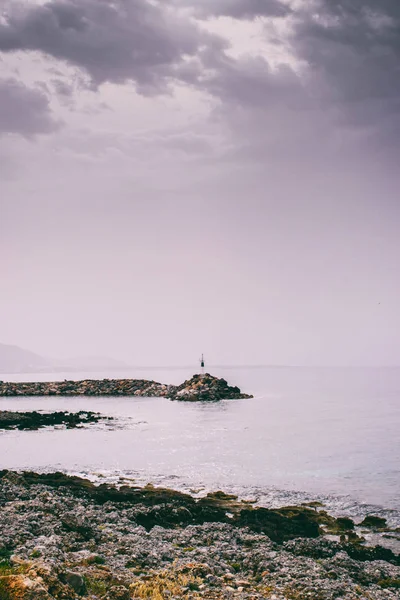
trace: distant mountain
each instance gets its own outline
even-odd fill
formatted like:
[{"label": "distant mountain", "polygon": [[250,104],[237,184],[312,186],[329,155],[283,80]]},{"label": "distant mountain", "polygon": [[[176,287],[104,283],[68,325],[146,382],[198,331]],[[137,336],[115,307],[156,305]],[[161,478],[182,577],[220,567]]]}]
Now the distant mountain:
[{"label": "distant mountain", "polygon": [[120,370],[128,368],[130,366],[121,361],[106,357],[86,357],[72,358],[61,360],[45,358],[35,353],[13,345],[0,344],[0,373],[25,373],[52,372],[72,371],[76,372],[87,371],[99,371],[107,369]]},{"label": "distant mountain", "polygon": [[0,373],[8,373],[29,372],[42,371],[52,368],[52,361],[32,352],[13,345],[0,344]]}]

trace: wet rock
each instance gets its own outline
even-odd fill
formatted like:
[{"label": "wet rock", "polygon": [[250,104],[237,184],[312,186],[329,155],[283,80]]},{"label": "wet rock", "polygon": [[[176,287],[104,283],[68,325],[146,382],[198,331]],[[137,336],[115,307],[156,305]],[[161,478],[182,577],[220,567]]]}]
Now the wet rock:
[{"label": "wet rock", "polygon": [[358,544],[344,544],[343,547],[349,556],[358,561],[376,561],[383,560],[400,566],[400,556],[393,553],[390,549],[379,546],[369,547]]},{"label": "wet rock", "polygon": [[382,529],[386,528],[387,524],[386,519],[381,517],[372,515],[368,515],[368,516],[364,518],[360,525],[367,528]]},{"label": "wet rock", "polygon": [[34,411],[26,412],[0,411],[0,430],[9,430],[13,429],[24,430],[36,430],[44,427],[62,425],[68,429],[75,428],[79,426],[106,420],[113,420],[113,417],[105,417],[97,413],[85,411],[80,411],[77,413],[73,413],[62,411],[51,413],[46,413]]},{"label": "wet rock", "polygon": [[292,514],[285,514],[284,509],[280,511],[262,508],[241,510],[239,517],[234,521],[243,526],[250,527],[253,531],[265,533],[272,540],[281,543],[286,540],[299,537],[314,538],[320,536],[320,529],[317,521],[314,517],[315,513],[309,509],[304,508],[300,508],[295,513],[292,509]]},{"label": "wet rock", "polygon": [[336,519],[336,524],[338,529],[341,530],[347,531],[352,530],[354,530],[355,526],[355,525],[352,519],[345,517],[340,517]]},{"label": "wet rock", "polygon": [[322,538],[312,540],[306,539],[285,542],[284,548],[288,551],[299,556],[307,556],[316,559],[327,558],[331,558],[344,551],[347,556],[359,562],[374,561],[382,560],[395,565],[400,566],[400,556],[395,554],[389,549],[379,546],[370,547],[355,543],[341,543]]}]

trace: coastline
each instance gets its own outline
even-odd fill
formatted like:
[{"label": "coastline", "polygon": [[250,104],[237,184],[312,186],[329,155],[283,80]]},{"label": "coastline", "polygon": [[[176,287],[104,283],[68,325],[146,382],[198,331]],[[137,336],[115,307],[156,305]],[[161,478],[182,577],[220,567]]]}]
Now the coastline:
[{"label": "coastline", "polygon": [[[400,557],[381,547],[365,547],[355,533],[351,520],[333,518],[318,504],[270,510],[256,507],[233,496],[216,491],[201,499],[164,488],[95,485],[88,480],[57,473],[40,474],[2,471],[0,475],[0,527],[2,534],[0,545],[0,597],[45,600],[53,598],[75,599],[79,597],[124,600],[135,598],[173,598],[306,599],[360,598],[397,599],[400,580]],[[340,537],[339,542],[331,539],[332,534]]]}]

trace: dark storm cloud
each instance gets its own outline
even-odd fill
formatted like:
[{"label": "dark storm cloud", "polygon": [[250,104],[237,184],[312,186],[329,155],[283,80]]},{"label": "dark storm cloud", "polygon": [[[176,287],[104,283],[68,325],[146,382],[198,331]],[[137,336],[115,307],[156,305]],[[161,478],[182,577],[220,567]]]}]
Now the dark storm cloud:
[{"label": "dark storm cloud", "polygon": [[106,81],[119,82],[134,79],[143,93],[151,93],[164,88],[169,78],[178,74],[187,57],[194,57],[201,47],[209,46],[218,47],[221,43],[217,37],[202,31],[195,25],[173,13],[164,6],[153,4],[145,0],[118,0],[114,2],[107,0],[53,0],[43,5],[37,5],[27,2],[11,3],[3,15],[3,22],[0,26],[0,51],[39,51],[77,66],[87,72],[95,85]]},{"label": "dark storm cloud", "polygon": [[400,3],[396,0],[365,1],[355,0],[341,0],[337,2],[327,0],[319,3],[313,12],[301,11],[297,16],[294,31],[293,45],[296,55],[310,66],[310,83],[322,99],[333,102],[342,107],[349,119],[355,124],[372,125],[378,119],[385,119],[390,113],[393,117],[400,114]]},{"label": "dark storm cloud", "polygon": [[[39,51],[78,67],[89,75],[92,83],[135,81],[139,92],[150,95],[164,90],[171,78],[195,86],[220,100],[221,110],[231,121],[239,115],[232,107],[247,111],[246,124],[254,113],[256,135],[270,118],[271,108],[297,111],[297,120],[311,122],[310,113],[315,110],[336,113],[337,122],[346,127],[370,128],[387,140],[397,135],[400,110],[400,3],[396,0],[339,0],[335,2],[320,0],[291,9],[280,0],[172,0],[166,3],[143,0],[51,0],[43,5],[26,2],[10,2],[0,21],[0,52]],[[288,19],[292,33],[280,43],[287,43],[305,68],[299,74],[294,67],[282,65],[272,68],[266,56],[241,56],[235,59],[223,51],[228,42],[199,28],[194,22],[180,15],[180,8],[188,6],[195,9],[195,14],[202,17],[228,16],[238,19],[250,19],[260,16],[281,16]],[[65,102],[70,92],[67,83],[56,84],[56,92]]]},{"label": "dark storm cloud", "polygon": [[332,3],[327,0],[319,0],[319,4],[315,5],[331,15],[336,16],[342,19],[347,19],[353,16],[359,16],[361,10],[364,15],[367,14],[374,15],[377,17],[384,15],[388,16],[391,18],[400,18],[400,6],[397,0],[338,0],[334,3]]},{"label": "dark storm cloud", "polygon": [[[270,137],[269,130],[279,121],[283,140],[291,133],[309,143],[314,121],[318,121],[321,129],[323,119],[331,124],[331,136],[349,136],[351,131],[362,132],[378,147],[394,147],[399,144],[400,122],[400,2],[393,0],[374,1],[348,0],[321,0],[316,3],[306,3],[288,16],[291,33],[286,41],[294,56],[302,65],[300,70],[283,65],[272,68],[267,58],[243,56],[236,59],[229,58],[225,55],[209,55],[209,65],[213,74],[203,81],[209,92],[221,100],[224,113],[236,129],[241,118],[252,141],[260,139],[260,131],[265,130],[266,137]],[[251,1],[241,4],[251,9]],[[231,107],[241,107],[241,113]]]},{"label": "dark storm cloud", "polygon": [[[290,11],[289,7],[278,0],[204,0],[197,2],[192,2],[192,4],[198,14],[205,17],[216,16],[225,16],[240,19],[247,19],[251,20],[257,17],[281,17],[287,15]],[[187,5],[187,1],[182,1],[181,5]]]},{"label": "dark storm cloud", "polygon": [[281,65],[273,70],[267,60],[260,56],[246,56],[234,59],[225,56],[214,63],[214,70],[212,74],[205,82],[207,91],[220,99],[224,104],[239,105],[245,107],[267,109],[273,106],[284,104],[286,106],[299,107],[303,101],[304,91],[299,78],[289,66]]},{"label": "dark storm cloud", "polygon": [[40,133],[49,133],[57,129],[59,124],[53,119],[48,100],[45,94],[38,90],[29,88],[14,79],[0,79],[0,134],[11,133],[17,133],[28,136]]}]

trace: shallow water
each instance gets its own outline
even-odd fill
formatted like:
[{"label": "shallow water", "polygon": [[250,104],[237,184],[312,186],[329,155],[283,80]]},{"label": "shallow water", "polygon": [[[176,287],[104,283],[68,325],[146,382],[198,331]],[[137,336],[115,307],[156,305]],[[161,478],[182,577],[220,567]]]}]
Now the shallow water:
[{"label": "shallow water", "polygon": [[[0,410],[92,410],[118,418],[114,426],[97,426],[75,430],[44,430],[33,432],[5,432],[0,434],[0,468],[43,470],[61,470],[92,475],[96,473],[113,480],[124,475],[141,483],[152,482],[186,489],[219,488],[238,491],[242,496],[261,498],[266,504],[329,497],[331,505],[355,514],[361,502],[400,511],[400,369],[350,369],[260,368],[256,369],[212,369],[212,373],[240,386],[243,391],[256,394],[254,399],[227,401],[214,404],[177,403],[161,398],[0,398]],[[128,377],[153,379],[167,383],[179,383],[194,373],[189,370],[152,370],[99,374],[92,374],[92,378],[107,377]],[[40,374],[41,380],[80,379],[91,374]],[[3,380],[32,380],[32,375],[0,375]]]}]

